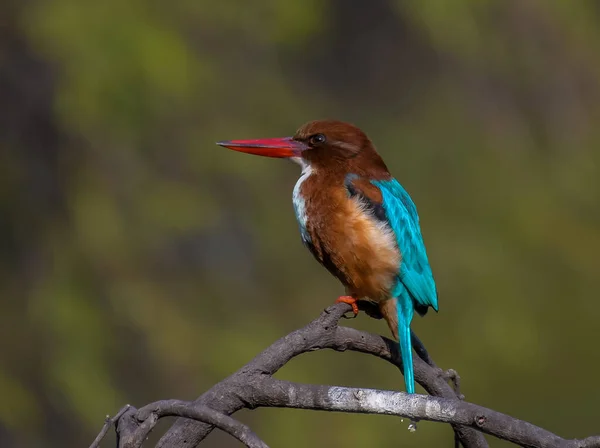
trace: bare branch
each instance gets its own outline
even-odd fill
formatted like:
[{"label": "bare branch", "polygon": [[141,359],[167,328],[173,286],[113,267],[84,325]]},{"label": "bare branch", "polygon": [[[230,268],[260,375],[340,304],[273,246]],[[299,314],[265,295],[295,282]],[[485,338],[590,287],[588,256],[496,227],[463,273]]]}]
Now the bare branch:
[{"label": "bare branch", "polygon": [[463,401],[401,392],[331,386],[301,384],[265,377],[262,383],[253,385],[251,407],[259,406],[263,403],[270,407],[279,407],[357,413],[394,415],[418,421],[423,420],[458,424],[471,427],[499,438],[527,447],[549,448],[554,447],[574,448],[600,446],[599,439],[595,437],[584,440],[566,440],[546,430],[532,424],[484,407]]},{"label": "bare branch", "polygon": [[95,439],[90,446],[90,448],[98,448],[101,442],[108,432],[111,427],[116,424],[123,414],[130,408],[129,403],[120,409],[114,417],[106,416],[105,422],[101,430]]},{"label": "bare branch", "polygon": [[131,414],[130,418],[135,419],[135,423],[126,430],[119,428],[120,436],[118,442],[119,448],[140,447],[161,417],[176,416],[194,420],[212,425],[231,435],[250,448],[269,448],[266,444],[246,425],[228,416],[207,407],[195,405],[194,403],[177,400],[162,400],[147,405]]},{"label": "bare branch", "polygon": [[[122,415],[117,424],[117,430],[119,447],[136,448],[141,445],[160,417],[167,415],[178,415],[189,419],[178,419],[156,446],[163,448],[179,447],[192,448],[202,441],[216,426],[237,437],[249,446],[266,446],[245,426],[227,416],[243,408],[272,407],[286,407],[319,410],[393,415],[414,419],[450,423],[455,431],[455,439],[466,448],[488,446],[482,432],[528,447],[600,448],[600,436],[579,440],[567,440],[532,424],[462,400],[459,388],[459,376],[453,369],[444,372],[436,366],[417,337],[413,333],[413,345],[419,357],[414,358],[415,379],[432,396],[409,394],[400,392],[293,383],[272,378],[273,374],[294,357],[305,352],[328,348],[338,351],[352,350],[376,356],[402,369],[402,363],[397,343],[383,337],[349,328],[338,326],[338,320],[351,308],[345,304],[337,304],[323,311],[320,317],[303,328],[295,331],[277,341],[234,374],[214,386],[192,403],[168,401],[154,403],[138,410],[131,408]],[[456,392],[449,382],[456,386]]]},{"label": "bare branch", "polygon": [[[257,356],[252,361],[235,373],[210,389],[194,402],[208,406],[226,414],[234,413],[245,406],[243,395],[236,390],[249,382],[250,376],[261,374],[273,375],[292,358],[306,352],[327,348],[339,351],[351,350],[374,355],[391,363],[402,369],[402,363],[397,342],[369,333],[350,328],[338,326],[338,322],[343,315],[351,309],[347,304],[336,304],[326,309],[318,318],[302,328],[291,333],[277,341]],[[194,447],[212,431],[209,426],[181,420],[175,423],[171,429],[159,442],[158,447]],[[448,398],[458,398],[447,381],[441,369],[432,367],[418,357],[414,359],[415,380],[432,395]],[[481,448],[489,446],[483,435],[472,428],[453,426],[464,448]],[[427,353],[423,348],[416,353]]]}]

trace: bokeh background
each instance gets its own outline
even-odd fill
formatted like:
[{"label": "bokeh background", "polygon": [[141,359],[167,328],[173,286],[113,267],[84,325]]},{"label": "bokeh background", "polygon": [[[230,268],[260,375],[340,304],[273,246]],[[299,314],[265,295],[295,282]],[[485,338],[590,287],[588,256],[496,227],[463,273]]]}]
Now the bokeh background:
[{"label": "bokeh background", "polygon": [[[9,0],[2,3],[0,15],[0,434],[1,447],[88,447],[108,414],[129,403],[139,406],[161,398],[191,399],[244,364],[274,340],[313,319],[343,291],[302,246],[292,211],[291,191],[300,172],[292,163],[240,154],[215,146],[216,140],[290,135],[306,120],[330,117],[354,122],[368,132],[392,170],[416,201],[440,296],[440,312],[415,321],[414,327],[440,366],[459,370],[467,400],[525,419],[569,438],[599,433],[598,401],[600,290],[600,2],[549,0],[428,1],[386,0],[143,1]],[[273,447],[452,446],[449,427],[424,421],[414,435],[397,418],[261,409],[237,414]],[[361,354],[323,352],[306,354],[282,369],[280,379],[403,390],[403,380],[394,367]],[[388,335],[386,324],[363,316],[346,324]],[[203,446],[228,448],[240,445],[215,431]]]}]

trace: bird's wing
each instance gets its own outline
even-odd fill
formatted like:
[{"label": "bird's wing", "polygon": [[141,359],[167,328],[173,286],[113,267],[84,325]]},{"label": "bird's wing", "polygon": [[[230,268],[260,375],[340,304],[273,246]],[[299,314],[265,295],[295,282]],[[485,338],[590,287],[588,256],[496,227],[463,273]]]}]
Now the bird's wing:
[{"label": "bird's wing", "polygon": [[420,314],[424,314],[429,306],[438,311],[438,301],[436,287],[420,229],[418,213],[412,200],[404,188],[394,179],[379,181],[372,181],[353,175],[347,175],[345,185],[350,197],[358,197],[375,218],[388,224],[393,231],[402,257],[398,278],[400,287],[404,286],[415,302],[415,307]]}]

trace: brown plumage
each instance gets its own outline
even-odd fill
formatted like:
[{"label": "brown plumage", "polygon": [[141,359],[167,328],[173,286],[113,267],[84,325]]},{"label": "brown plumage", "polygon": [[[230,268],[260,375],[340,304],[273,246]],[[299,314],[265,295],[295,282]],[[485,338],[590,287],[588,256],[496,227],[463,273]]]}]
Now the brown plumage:
[{"label": "brown plumage", "polygon": [[[369,179],[383,180],[391,177],[388,169],[368,138],[360,129],[342,122],[326,120],[307,123],[296,132],[294,139],[311,147],[304,158],[310,164],[311,173],[301,184],[299,192],[304,199],[307,219],[306,228],[311,242],[305,242],[317,260],[342,282],[348,295],[356,299],[368,299],[379,303],[380,310],[395,337],[397,337],[397,321],[395,303],[390,297],[390,292],[397,274],[401,256],[395,242],[395,236],[389,228],[367,211],[361,199],[348,197],[347,184],[347,173],[352,173],[359,177],[351,181],[352,185],[373,202],[380,204],[382,199],[380,190],[370,183]],[[325,135],[325,142],[310,141],[316,135]]]}]

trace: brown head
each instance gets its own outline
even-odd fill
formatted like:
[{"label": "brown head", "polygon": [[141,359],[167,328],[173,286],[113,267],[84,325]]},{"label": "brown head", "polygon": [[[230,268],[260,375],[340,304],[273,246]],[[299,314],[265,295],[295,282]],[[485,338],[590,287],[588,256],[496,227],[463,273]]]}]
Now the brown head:
[{"label": "brown head", "polygon": [[309,122],[300,127],[293,137],[275,138],[252,140],[238,140],[218,142],[217,144],[238,151],[264,156],[282,158],[289,158],[303,166],[309,166],[332,173],[354,173],[360,175],[368,175],[374,178],[383,178],[388,177],[389,173],[385,164],[364,132],[355,126],[344,122],[332,120],[319,120]]}]

